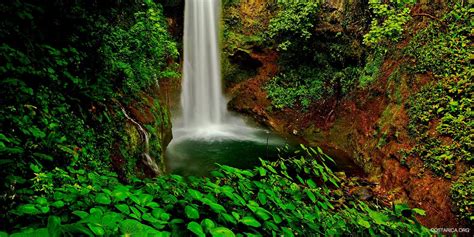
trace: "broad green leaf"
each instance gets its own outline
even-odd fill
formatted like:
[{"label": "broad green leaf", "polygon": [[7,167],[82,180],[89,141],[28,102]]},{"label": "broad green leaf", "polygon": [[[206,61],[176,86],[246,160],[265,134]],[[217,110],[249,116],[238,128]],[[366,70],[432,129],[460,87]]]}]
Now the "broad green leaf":
[{"label": "broad green leaf", "polygon": [[103,193],[100,193],[96,195],[95,201],[100,204],[109,205],[111,203],[111,199],[110,198],[107,194]]},{"label": "broad green leaf", "polygon": [[199,216],[199,211],[196,209],[190,206],[186,206],[185,209],[186,216],[191,219],[198,219],[200,215]]},{"label": "broad green leaf", "polygon": [[310,191],[312,190],[306,189],[304,191],[313,203],[315,203],[317,201],[315,195]]},{"label": "broad green leaf", "polygon": [[240,220],[240,216],[237,212],[233,212],[231,213],[233,217],[237,220]]},{"label": "broad green leaf", "polygon": [[260,222],[259,222],[254,218],[250,216],[245,216],[247,217],[243,217],[240,221],[242,223],[249,226],[255,227],[259,227],[261,226]]},{"label": "broad green leaf", "polygon": [[111,229],[115,228],[116,227],[118,222],[119,222],[123,219],[123,215],[116,212],[112,212],[108,211],[102,216],[101,223],[104,227],[108,227]]},{"label": "broad green leaf", "polygon": [[222,213],[221,216],[223,219],[224,217],[225,222],[235,224],[237,224],[237,221],[233,216],[226,213]]},{"label": "broad green leaf", "polygon": [[44,206],[45,204],[46,206],[48,202],[46,198],[42,197],[39,197],[34,201],[40,205]]},{"label": "broad green leaf", "polygon": [[205,218],[202,222],[201,220],[201,226],[203,226],[205,231],[209,231],[215,227],[215,223],[211,220],[206,218],[206,220]]},{"label": "broad green leaf", "polygon": [[65,205],[63,201],[59,200],[60,201],[56,201],[51,204],[51,206],[58,208],[61,208],[65,206],[63,205]]},{"label": "broad green leaf", "polygon": [[40,211],[45,214],[46,212],[47,214],[50,210],[49,206],[43,206],[39,207]]},{"label": "broad green leaf", "polygon": [[25,204],[20,206],[19,206],[17,210],[21,213],[23,214],[27,214],[32,215],[40,213],[40,210],[37,209],[34,204]]},{"label": "broad green leaf", "polygon": [[136,208],[132,206],[130,208],[132,212],[132,214],[130,214],[130,216],[135,218],[136,219],[140,220],[141,218],[141,212]]},{"label": "broad green leaf", "polygon": [[235,237],[235,234],[229,229],[225,227],[217,227],[213,229],[210,232],[213,237]]},{"label": "broad green leaf", "polygon": [[202,197],[203,196],[202,193],[196,190],[192,189],[188,189],[188,193],[192,198],[196,200],[200,200]]},{"label": "broad green leaf", "polygon": [[258,216],[258,217],[264,220],[267,220],[271,218],[271,213],[263,208],[259,207],[253,212]]},{"label": "broad green leaf", "polygon": [[92,232],[96,235],[101,236],[105,234],[105,230],[99,225],[98,224],[88,223],[87,225]]},{"label": "broad green leaf", "polygon": [[129,198],[130,193],[129,191],[117,189],[112,192],[111,196],[118,201],[122,201],[125,200],[128,196]]},{"label": "broad green leaf", "polygon": [[371,226],[369,222],[361,218],[358,218],[357,221],[358,224],[366,228],[370,228],[370,226]]},{"label": "broad green leaf", "polygon": [[202,227],[198,223],[193,221],[193,222],[188,223],[187,228],[189,230],[198,236],[203,237],[201,236],[205,236],[205,232],[204,234]]},{"label": "broad green leaf", "polygon": [[389,218],[389,217],[379,212],[368,209],[368,211],[367,209],[369,215],[375,223],[379,225],[382,224],[386,223],[386,222]]},{"label": "broad green leaf", "polygon": [[224,213],[226,212],[225,208],[221,205],[216,203],[210,203],[208,204],[213,211],[217,213]]},{"label": "broad green leaf", "polygon": [[153,196],[149,194],[140,194],[138,198],[139,202],[139,205],[145,206],[153,200]]},{"label": "broad green leaf", "polygon": [[89,213],[88,213],[84,211],[74,211],[71,213],[81,218],[82,219],[83,219],[89,216]]},{"label": "broad green leaf", "polygon": [[48,218],[48,222],[47,227],[49,235],[53,237],[60,236],[61,219],[59,217],[55,216],[51,216]]},{"label": "broad green leaf", "polygon": [[128,205],[124,204],[119,204],[115,205],[115,206],[118,210],[126,215],[129,215],[130,213],[130,209]]},{"label": "broad green leaf", "polygon": [[290,228],[284,227],[282,229],[284,234],[283,235],[283,236],[288,237],[293,237],[295,236],[293,232]]},{"label": "broad green leaf", "polygon": [[158,219],[154,218],[151,214],[147,213],[145,213],[142,215],[142,219],[151,223],[161,222]]},{"label": "broad green leaf", "polygon": [[265,194],[263,192],[259,192],[257,197],[258,197],[259,200],[262,205],[265,205],[267,203],[267,199]]},{"label": "broad green leaf", "polygon": [[145,234],[151,230],[155,230],[151,227],[143,224],[136,220],[130,219],[129,219],[122,221],[120,224],[120,229],[122,233],[126,236],[134,236],[138,235],[143,236],[147,236],[149,235]]}]

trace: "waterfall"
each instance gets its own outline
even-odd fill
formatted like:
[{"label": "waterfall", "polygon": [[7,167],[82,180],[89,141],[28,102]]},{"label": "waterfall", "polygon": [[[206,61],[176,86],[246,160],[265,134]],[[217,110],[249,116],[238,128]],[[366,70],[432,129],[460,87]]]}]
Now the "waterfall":
[{"label": "waterfall", "polygon": [[183,78],[181,100],[183,112],[183,128],[189,130],[223,124],[226,118],[226,101],[223,95],[221,80],[219,49],[218,39],[219,35],[220,0],[186,0],[185,4],[184,41],[184,53]]},{"label": "waterfall", "polygon": [[139,123],[129,116],[124,108],[120,105],[120,107],[126,118],[135,125],[138,129],[141,136],[143,136],[143,140],[145,144],[145,149],[143,153],[142,154],[144,158],[144,163],[157,175],[161,173],[159,168],[155,161],[149,154],[149,136],[147,132]]}]

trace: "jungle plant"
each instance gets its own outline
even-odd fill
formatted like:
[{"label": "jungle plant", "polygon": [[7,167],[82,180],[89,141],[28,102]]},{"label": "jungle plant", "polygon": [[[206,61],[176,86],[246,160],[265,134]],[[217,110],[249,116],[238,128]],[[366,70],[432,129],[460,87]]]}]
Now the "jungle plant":
[{"label": "jungle plant", "polygon": [[302,147],[294,156],[272,162],[262,161],[262,165],[251,170],[241,170],[223,165],[208,178],[185,177],[174,175],[160,177],[153,180],[134,180],[128,185],[119,183],[113,173],[98,173],[72,169],[64,170],[57,169],[53,171],[53,184],[55,192],[50,194],[34,193],[28,203],[17,206],[14,212],[18,219],[31,220],[29,226],[16,225],[13,236],[32,235],[42,236],[103,235],[149,235],[168,236],[185,235],[202,236],[209,235],[213,236],[278,235],[292,236],[309,234],[334,235],[338,234],[385,235],[407,233],[422,235],[429,235],[429,231],[423,227],[412,217],[416,214],[425,215],[421,209],[410,209],[405,205],[395,205],[394,209],[379,207],[373,204],[352,201],[340,206],[335,206],[336,200],[332,190],[338,188],[340,184],[339,180],[327,166],[325,162],[333,162],[319,149]]}]

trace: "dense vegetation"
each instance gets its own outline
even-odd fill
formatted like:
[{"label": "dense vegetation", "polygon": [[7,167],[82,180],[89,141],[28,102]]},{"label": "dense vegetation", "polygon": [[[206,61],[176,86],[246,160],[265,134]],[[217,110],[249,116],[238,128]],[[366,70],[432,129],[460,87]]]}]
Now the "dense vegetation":
[{"label": "dense vegetation", "polygon": [[47,192],[31,196],[28,203],[20,205],[10,213],[8,221],[16,228],[22,226],[14,223],[28,222],[33,224],[13,236],[25,236],[34,235],[41,236],[110,235],[122,234],[136,236],[154,235],[159,236],[180,236],[194,234],[198,236],[209,234],[215,236],[245,236],[278,235],[293,236],[311,233],[316,234],[331,235],[347,233],[369,235],[406,233],[428,235],[429,231],[413,218],[415,214],[425,215],[422,210],[409,208],[403,205],[395,205],[393,210],[349,199],[345,200],[337,191],[341,189],[343,184],[323,162],[331,160],[319,150],[308,149],[302,146],[303,154],[270,163],[262,161],[262,166],[251,170],[241,170],[226,166],[214,171],[212,177],[208,178],[183,177],[175,175],[161,177],[151,180],[134,179],[128,184],[121,184],[114,173],[87,172],[82,169],[63,170],[57,167],[53,172],[54,192]]},{"label": "dense vegetation", "polygon": [[[278,13],[270,21],[267,32],[267,37],[275,42],[277,50],[281,53],[280,64],[283,68],[280,74],[273,78],[266,87],[269,97],[273,102],[276,108],[292,107],[298,105],[305,110],[313,102],[320,99],[335,96],[340,98],[347,94],[352,88],[356,86],[360,75],[365,73],[361,67],[362,53],[355,37],[345,33],[346,29],[331,29],[327,32],[318,32],[314,31],[315,26],[325,20],[322,5],[316,2],[294,2],[290,3],[280,4]],[[366,73],[372,73],[369,68]]]},{"label": "dense vegetation", "polygon": [[[180,5],[179,1],[77,1],[15,1],[0,3],[0,12],[5,19],[0,24],[0,95],[0,175],[2,179],[0,198],[0,236],[75,236],[79,235],[186,236],[242,236],[351,235],[431,235],[414,217],[425,215],[424,211],[404,204],[382,205],[376,200],[364,202],[348,192],[350,184],[336,175],[327,165],[333,161],[319,149],[301,147],[299,151],[273,162],[262,161],[260,166],[246,171],[222,165],[208,177],[187,177],[168,175],[152,178],[141,161],[145,146],[141,132],[123,113],[133,109],[152,118],[143,126],[150,136],[150,154],[158,161],[162,153],[163,127],[170,127],[168,109],[157,97],[158,83],[161,79],[178,77],[179,42],[170,35],[164,8],[165,4]],[[331,28],[324,32],[314,31],[317,24],[328,21],[324,6],[317,2],[267,3],[261,6],[261,20],[245,20],[237,0],[224,1],[224,72],[233,84],[256,73],[255,67],[248,70],[236,66],[240,56],[268,47],[279,51],[280,72],[264,86],[276,110],[291,107],[307,111],[313,103],[328,98],[343,99],[352,92],[366,88],[376,82],[380,75],[383,62],[390,54],[399,55],[401,63],[392,79],[399,80],[400,74],[412,76],[429,73],[434,78],[410,98],[405,105],[410,119],[408,129],[416,144],[412,149],[404,151],[405,158],[420,157],[425,166],[441,177],[453,180],[451,194],[458,214],[467,221],[473,221],[473,177],[472,46],[472,5],[453,4],[443,16],[410,36],[405,30],[410,21],[411,1],[390,1],[386,4],[371,3],[360,10],[344,16],[344,28]],[[397,54],[396,44],[407,38],[411,38],[404,51]]]},{"label": "dense vegetation", "polygon": [[[362,90],[371,85],[381,76],[382,64],[386,59],[401,62],[387,78],[398,88],[391,97],[399,104],[403,102],[400,88],[401,80],[407,80],[410,87],[422,82],[416,79],[418,75],[432,75],[433,79],[407,100],[406,107],[410,119],[408,129],[416,144],[413,149],[400,152],[405,155],[401,162],[410,167],[406,161],[407,157],[421,158],[425,167],[431,170],[436,174],[447,179],[454,179],[451,195],[459,215],[472,223],[473,217],[473,155],[472,128],[473,124],[472,101],[473,89],[472,46],[472,29],[473,23],[472,4],[455,1],[441,13],[439,19],[431,15],[422,15],[431,23],[414,33],[410,32],[413,22],[411,10],[415,5],[415,1],[392,1],[382,4],[377,1],[371,1],[366,9],[370,24],[362,25],[364,29],[356,33],[359,37],[350,36],[350,27],[352,19],[348,16],[345,28],[335,33],[331,31],[321,35],[315,28],[324,16],[324,5],[306,2],[282,4],[267,28],[269,38],[275,41],[274,48],[280,51],[282,58],[280,64],[283,69],[281,73],[268,82],[266,89],[275,109],[296,107],[305,110],[312,104],[332,96],[337,100],[341,100],[352,91]],[[360,42],[364,45],[358,49],[356,42]],[[381,139],[378,146],[383,145],[385,141]],[[361,50],[362,54],[354,55]]]},{"label": "dense vegetation", "polygon": [[[408,70],[412,73],[422,73],[431,72],[437,80],[424,86],[421,91],[412,97],[408,104],[410,119],[409,129],[418,143],[408,154],[422,158],[425,165],[440,176],[450,179],[454,176],[458,177],[452,188],[452,196],[460,216],[474,222],[474,166],[473,152],[474,146],[472,129],[474,125],[474,115],[472,108],[474,88],[473,79],[472,53],[474,48],[472,44],[472,33],[473,19],[472,10],[458,4],[438,21],[434,21],[426,28],[417,33],[407,48],[405,53],[414,60],[414,64],[408,66]],[[465,165],[461,170],[459,163]],[[437,30],[442,27],[442,32]]]},{"label": "dense vegetation", "polygon": [[[166,122],[166,111],[156,98],[151,104],[137,92],[147,90],[161,78],[177,75],[172,61],[178,54],[176,44],[168,33],[161,5],[150,2],[127,4],[113,1],[90,3],[84,1],[39,3],[30,1],[12,1],[0,4],[1,13],[5,17],[0,26],[1,76],[0,146],[2,186],[1,205],[2,230],[15,221],[11,212],[20,203],[27,202],[34,197],[54,193],[61,184],[54,178],[61,173],[64,177],[79,169],[84,173],[112,169],[110,160],[112,156],[123,157],[123,165],[115,168],[122,180],[137,176],[136,166],[140,163],[143,150],[137,129],[132,126],[123,126],[125,119],[120,108],[133,102],[150,104],[151,112],[159,115],[154,126],[147,126],[149,131]],[[150,139],[156,141],[159,134],[155,131]],[[160,149],[154,149],[156,158],[160,153]],[[160,142],[154,142],[155,148],[160,148]],[[42,208],[42,213],[48,213],[49,209]]]}]

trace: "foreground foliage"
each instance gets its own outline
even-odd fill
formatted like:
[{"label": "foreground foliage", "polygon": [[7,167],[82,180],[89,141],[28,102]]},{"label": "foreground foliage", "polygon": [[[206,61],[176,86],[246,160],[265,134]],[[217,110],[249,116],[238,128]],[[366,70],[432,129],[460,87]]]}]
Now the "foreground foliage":
[{"label": "foreground foliage", "polygon": [[[323,161],[331,161],[321,150],[303,148],[287,160],[282,159],[274,162],[262,161],[262,165],[252,170],[242,170],[226,166],[222,166],[209,177],[200,178],[172,175],[160,177],[152,180],[133,180],[131,184],[121,184],[114,174],[92,172],[82,169],[71,168],[64,170],[58,168],[52,171],[52,192],[35,192],[29,194],[29,202],[16,207],[8,221],[14,229],[8,232],[17,232],[13,236],[51,236],[100,235],[113,236],[119,234],[138,236],[154,235],[159,236],[206,236],[274,236],[281,235],[290,236],[310,234],[331,235],[349,234],[364,235],[395,235],[406,234],[429,235],[429,231],[418,223],[412,216],[425,213],[421,210],[409,208],[403,205],[396,205],[391,209],[355,201],[340,203],[334,193],[341,183]],[[32,167],[38,175],[42,172]]]}]

